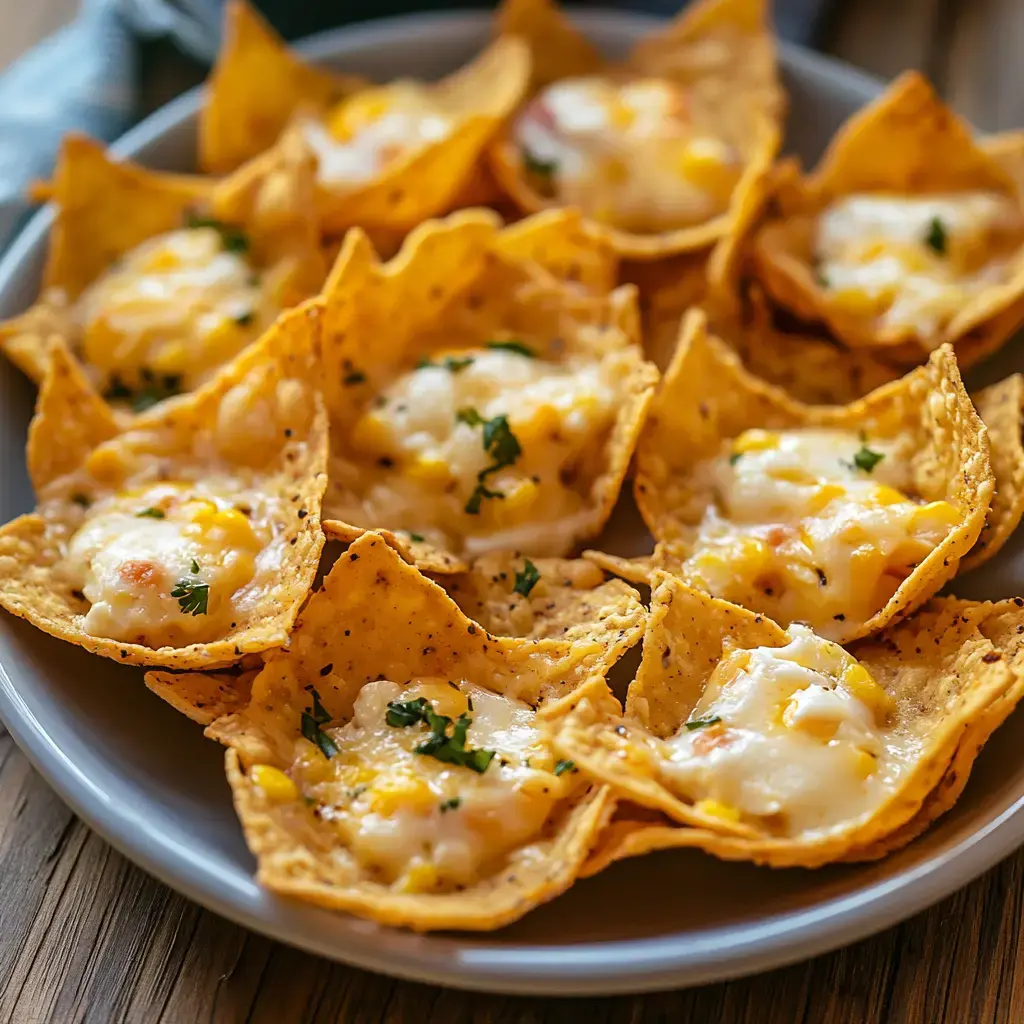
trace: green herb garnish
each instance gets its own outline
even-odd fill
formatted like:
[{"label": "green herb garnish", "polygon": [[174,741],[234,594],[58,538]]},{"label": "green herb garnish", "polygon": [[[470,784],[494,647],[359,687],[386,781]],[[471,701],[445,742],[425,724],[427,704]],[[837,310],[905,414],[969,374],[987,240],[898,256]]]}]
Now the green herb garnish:
[{"label": "green herb garnish", "polygon": [[468,514],[474,515],[479,514],[483,499],[504,499],[504,493],[490,489],[480,480],[469,498],[463,510]]},{"label": "green herb garnish", "polygon": [[422,359],[416,364],[416,369],[435,368],[442,368],[454,374],[463,370],[474,362],[474,357],[459,357],[447,356],[440,362],[435,362],[427,358]]},{"label": "green herb garnish", "polygon": [[410,701],[392,701],[387,706],[385,717],[386,724],[393,727],[407,727],[426,720],[425,716],[430,707],[429,702],[424,698],[420,698]]},{"label": "green herb garnish", "polygon": [[866,444],[862,444],[860,450],[854,455],[852,464],[848,464],[867,473],[871,473],[878,463],[882,461],[885,457],[884,453],[877,452],[868,448]]},{"label": "green herb garnish", "polygon": [[317,690],[311,687],[312,707],[304,710],[301,714],[301,732],[306,739],[317,746],[326,758],[331,758],[339,752],[337,746],[331,737],[323,731],[322,727],[331,721],[331,715],[323,708]]},{"label": "green herb garnish", "polygon": [[189,229],[211,228],[218,232],[221,238],[222,247],[229,252],[240,254],[248,252],[250,245],[248,235],[238,227],[211,217],[193,214],[187,214],[185,222]]},{"label": "green herb garnish", "polygon": [[411,541],[418,543],[423,543],[425,539],[424,535],[410,532],[409,535]]},{"label": "green herb garnish", "polygon": [[943,222],[939,217],[933,217],[930,223],[924,240],[926,245],[930,248],[938,255],[942,256],[946,255],[948,246],[948,238],[947,231]]},{"label": "green herb garnish", "polygon": [[467,514],[478,514],[483,500],[493,498],[504,498],[504,493],[487,488],[486,480],[492,474],[507,466],[515,463],[521,453],[521,446],[509,426],[507,416],[502,414],[486,421],[475,408],[466,408],[457,411],[456,420],[472,427],[483,426],[482,436],[484,449],[494,460],[492,464],[477,474],[477,485],[467,502],[464,509]]},{"label": "green herb garnish", "polygon": [[491,341],[487,343],[486,347],[491,350],[501,350],[511,352],[529,358],[535,358],[536,354],[534,350],[522,342],[517,340],[508,340],[506,341]]},{"label": "green herb garnish", "polygon": [[457,809],[461,803],[461,799],[458,797],[453,797],[441,802],[439,806],[442,813]]},{"label": "green herb garnish", "polygon": [[394,727],[408,727],[423,722],[430,730],[430,735],[425,741],[414,748],[415,753],[433,757],[441,762],[466,767],[478,773],[484,773],[496,752],[480,749],[466,748],[466,736],[472,720],[467,714],[463,714],[453,723],[451,718],[436,713],[425,697],[410,701],[393,701],[388,704],[385,716],[387,724]]},{"label": "green herb garnish", "polygon": [[555,175],[559,168],[558,160],[552,159],[545,160],[534,153],[524,145],[521,149],[521,155],[524,168],[530,174],[540,177],[549,178]]},{"label": "green herb garnish", "polygon": [[167,517],[164,511],[155,507],[148,507],[135,514],[137,518],[144,518],[163,519]]},{"label": "green herb garnish", "polygon": [[[182,578],[178,580],[170,595],[177,599],[182,613],[194,615],[192,616],[208,614],[209,584],[193,579]],[[193,572],[197,571],[197,564],[193,561]]]},{"label": "green herb garnish", "polygon": [[91,499],[85,494],[80,492],[71,495],[71,500],[76,504],[84,508],[89,508],[91,505]]},{"label": "green herb garnish", "polygon": [[254,311],[250,310],[249,311],[236,315],[233,319],[236,324],[240,326],[249,326],[255,321],[255,315]]},{"label": "green herb garnish", "polygon": [[577,772],[578,769],[573,760],[560,760],[554,767],[553,771],[556,776],[560,776],[566,772]]},{"label": "green herb garnish", "polygon": [[712,725],[722,721],[719,715],[711,714],[702,718],[692,719],[685,722],[685,727],[688,731],[692,731]]},{"label": "green herb garnish", "polygon": [[132,407],[135,412],[142,412],[164,400],[180,393],[182,380],[180,375],[162,375],[158,376],[148,369],[143,369],[140,374],[143,382],[142,388],[136,392],[127,392],[132,402]]},{"label": "green herb garnish", "polygon": [[200,570],[199,564],[194,557],[191,561],[191,565],[190,569],[193,574],[197,574]]},{"label": "green herb garnish", "polygon": [[736,452],[731,454],[729,458],[729,462],[731,466],[735,466],[741,458],[744,453],[740,452]]},{"label": "green herb garnish", "polygon": [[457,410],[455,415],[456,421],[467,425],[471,427],[475,427],[483,424],[486,422],[477,410],[473,406]]},{"label": "green herb garnish", "polygon": [[524,563],[523,570],[515,572],[515,579],[513,592],[521,595],[525,598],[528,597],[534,587],[540,579],[540,573],[530,559],[525,558]]}]

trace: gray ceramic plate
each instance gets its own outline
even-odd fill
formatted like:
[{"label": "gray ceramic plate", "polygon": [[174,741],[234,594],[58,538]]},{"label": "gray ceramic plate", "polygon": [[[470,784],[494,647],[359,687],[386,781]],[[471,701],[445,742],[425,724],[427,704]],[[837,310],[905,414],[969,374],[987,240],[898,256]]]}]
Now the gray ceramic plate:
[{"label": "gray ceramic plate", "polygon": [[[719,862],[695,852],[664,853],[617,865],[507,929],[491,935],[413,935],[278,899],[258,888],[221,770],[221,750],[142,686],[141,672],[95,658],[0,614],[0,713],[19,745],[64,799],[96,830],[144,869],[214,911],[259,931],[318,953],[377,971],[464,987],[526,993],[610,993],[691,985],[776,966],[836,947],[903,919],[970,880],[1024,842],[1024,716],[1013,717],[987,748],[958,807],[912,847],[876,865],[805,872],[768,870]],[[383,80],[401,74],[430,78],[457,67],[482,46],[489,28],[484,14],[406,17],[325,35],[308,46],[307,53]],[[878,90],[877,84],[854,70],[804,52],[784,50],[784,71],[792,102],[790,147],[813,160],[841,121]],[[32,388],[6,363],[0,366],[0,515],[5,520],[32,508],[32,497],[25,473],[23,447],[33,402]],[[194,161],[194,119],[199,97],[191,92],[157,113],[120,141],[117,150],[156,167],[189,171]],[[45,211],[36,217],[0,265],[0,317],[27,307],[36,292],[50,217]],[[1022,545],[1018,542],[991,567],[957,584],[962,596],[995,598],[1017,594]],[[596,41],[615,55],[652,24],[631,15],[591,12],[579,20]],[[986,378],[1021,367],[1011,346]]]}]

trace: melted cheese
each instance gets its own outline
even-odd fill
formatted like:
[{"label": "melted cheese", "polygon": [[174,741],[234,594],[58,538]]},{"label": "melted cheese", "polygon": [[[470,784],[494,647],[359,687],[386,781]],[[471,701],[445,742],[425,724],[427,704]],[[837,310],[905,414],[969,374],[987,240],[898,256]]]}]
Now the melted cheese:
[{"label": "melted cheese", "polygon": [[[555,774],[552,753],[542,742],[532,707],[468,683],[428,678],[403,687],[389,680],[366,683],[355,701],[352,719],[343,726],[322,726],[339,751],[329,759],[308,740],[297,740],[291,776],[305,797],[316,805],[316,817],[332,824],[360,865],[377,879],[403,891],[447,891],[476,882],[511,858],[529,858],[531,841],[538,838],[555,805],[581,784],[577,773]],[[435,712],[454,720],[465,713],[470,719],[465,749],[495,752],[482,773],[415,751],[431,734],[423,722],[401,727],[386,723],[389,702],[426,699]]]},{"label": "melted cheese", "polygon": [[690,118],[688,94],[681,86],[662,79],[640,79],[619,83],[596,77],[560,80],[547,88],[531,103],[515,124],[514,135],[535,185],[566,204],[577,206],[595,219],[630,230],[652,232],[701,223],[725,210],[740,172],[738,153],[714,134],[697,131]]},{"label": "melted cheese", "polygon": [[[765,612],[781,623],[806,622],[824,636],[843,637],[880,610],[915,566],[933,550],[960,519],[956,509],[944,500],[923,504],[904,493],[911,484],[897,442],[871,439],[868,445],[853,433],[834,430],[797,430],[777,433],[753,430],[724,445],[720,455],[696,466],[695,479],[719,496],[692,536],[692,553],[682,566],[683,576],[714,595]],[[861,450],[881,456],[868,471],[853,462]]]},{"label": "melted cheese", "polygon": [[972,298],[1008,277],[1008,253],[1022,242],[1020,210],[1007,198],[990,193],[968,193],[961,195],[915,197],[880,195],[852,195],[829,206],[819,219],[815,249],[820,284],[840,308],[855,314],[875,318],[880,328],[911,328],[921,338],[939,343],[939,333]]},{"label": "melted cheese", "polygon": [[258,278],[243,255],[225,250],[220,233],[210,226],[176,231],[150,239],[134,249],[84,291],[75,306],[75,317],[81,329],[81,351],[86,362],[97,371],[103,387],[119,382],[132,391],[144,391],[154,380],[174,382],[169,391],[193,389],[258,335],[275,311],[265,310]]},{"label": "melted cheese", "polygon": [[[573,529],[576,518],[589,512],[589,482],[579,468],[599,451],[613,424],[624,385],[624,369],[613,355],[600,361],[574,356],[557,363],[504,350],[460,350],[450,358],[472,362],[453,371],[444,365],[444,354],[432,356],[433,364],[412,370],[393,381],[354,426],[349,442],[361,461],[350,469],[352,487],[362,495],[362,515],[367,523],[421,534],[436,543],[473,552],[502,547],[525,547],[536,550]],[[483,424],[465,422],[468,409],[487,422],[503,415],[521,451],[513,463],[485,476],[484,485],[498,496],[481,499],[476,514],[466,510],[480,481],[479,474],[495,463],[493,452],[485,448]]]},{"label": "melted cheese", "polygon": [[863,667],[838,646],[797,625],[790,630],[791,640],[785,647],[729,651],[716,668],[689,722],[712,721],[709,725],[685,728],[662,744],[661,775],[670,786],[710,814],[736,820],[746,820],[779,836],[814,838],[872,815],[911,767],[917,745],[894,731],[892,700]]},{"label": "melted cheese", "polygon": [[454,127],[454,120],[432,96],[428,88],[418,83],[400,81],[386,87],[365,91],[339,104],[324,124],[311,120],[304,122],[304,133],[319,159],[318,176],[321,182],[334,187],[355,186],[374,179],[391,163],[403,156],[449,137]]},{"label": "melted cheese", "polygon": [[[247,517],[227,498],[204,486],[201,490],[165,483],[102,499],[89,509],[81,526],[69,540],[63,566],[65,576],[91,605],[83,625],[89,634],[155,647],[178,646],[209,640],[226,633],[236,615],[235,595],[256,577],[259,555],[265,546]],[[190,608],[190,596],[204,611],[195,614]]]}]

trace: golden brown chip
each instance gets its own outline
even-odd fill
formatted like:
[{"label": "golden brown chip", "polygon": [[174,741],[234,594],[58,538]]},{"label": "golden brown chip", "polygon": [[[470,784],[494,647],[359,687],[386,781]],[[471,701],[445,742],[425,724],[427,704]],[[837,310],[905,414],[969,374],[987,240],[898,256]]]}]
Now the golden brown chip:
[{"label": "golden brown chip", "polygon": [[248,654],[282,645],[312,583],[323,543],[319,517],[327,450],[327,419],[315,386],[320,306],[312,302],[292,310],[206,386],[137,417],[128,431],[118,434],[110,410],[95,394],[66,350],[56,345],[29,436],[28,465],[39,506],[0,529],[0,605],[48,633],[120,662],[186,669],[232,664]]},{"label": "golden brown chip", "polygon": [[252,683],[260,670],[256,668],[241,672],[181,672],[149,671],[144,676],[146,685],[151,691],[194,722],[207,727],[219,718],[244,710],[250,700]]},{"label": "golden brown chip", "polygon": [[[789,181],[750,243],[755,275],[774,301],[808,323],[824,324],[837,339],[850,347],[885,348],[894,360],[909,367],[941,344],[954,343],[963,367],[1000,347],[1024,319],[1024,209],[1015,183],[997,161],[973,140],[968,126],[943,105],[922,75],[910,72],[897,80],[883,96],[849,120],[812,174]],[[931,201],[934,214],[916,233],[917,208],[907,204]],[[825,213],[833,218],[828,236],[822,235]],[[891,204],[873,213],[867,202]]]},{"label": "golden brown chip", "polygon": [[1024,131],[1011,131],[985,137],[979,140],[979,144],[984,151],[999,164],[1003,171],[1012,178],[1020,192],[1024,195]]},{"label": "golden brown chip", "polygon": [[332,425],[331,481],[324,509],[328,535],[350,541],[367,529],[383,530],[400,551],[427,572],[459,572],[471,557],[494,550],[519,548],[538,556],[566,555],[580,539],[599,533],[617,497],[658,374],[640,352],[634,292],[626,287],[600,297],[586,294],[505,255],[496,217],[486,211],[469,211],[417,228],[394,259],[382,265],[364,234],[350,231],[326,287],[324,389]]},{"label": "golden brown chip", "polygon": [[[863,619],[849,606],[837,612],[828,599],[830,582],[818,564],[814,602],[795,617],[835,640],[846,642],[876,630],[917,607],[949,580],[980,534],[994,490],[987,433],[965,391],[949,347],[934,352],[927,365],[845,407],[807,406],[747,373],[733,354],[707,333],[705,316],[697,310],[688,316],[676,356],[655,399],[637,449],[634,491],[642,516],[659,544],[653,564],[678,572],[689,557],[705,549],[695,547],[705,513],[719,505],[720,493],[708,461],[719,456],[727,439],[738,439],[751,430],[750,444],[771,450],[775,431],[819,429],[837,440],[851,436],[850,461],[860,443],[866,463],[849,461],[850,472],[869,479],[879,458],[870,443],[896,445],[882,473],[897,472],[892,483],[921,501],[950,521],[939,542],[915,555],[914,564],[894,578],[891,596],[882,596],[874,613]],[[759,560],[773,545],[787,543],[787,521],[768,504],[757,514],[744,512],[738,522],[777,523],[782,535],[767,534],[753,545],[746,563],[728,562],[750,582],[757,595],[744,600],[757,610],[785,612],[786,581],[762,578]],[[822,510],[846,491],[828,485],[820,494]],[[856,593],[864,590],[870,579],[866,563],[852,585]],[[791,482],[808,484],[825,479],[816,468]],[[878,501],[906,500],[891,487],[878,495]],[[731,467],[742,457],[739,440],[732,441]],[[818,551],[812,538],[804,540],[813,559]],[[870,526],[861,540],[871,543]],[[718,516],[728,522],[728,513],[719,509]]]},{"label": "golden brown chip", "polygon": [[[505,0],[496,16],[501,38],[524,38],[532,55],[534,93],[563,79],[593,76],[619,82],[628,80],[661,81],[686,90],[687,125],[705,142],[707,136],[728,146],[737,156],[729,166],[728,201],[716,212],[685,226],[646,227],[642,230],[616,226],[615,218],[599,209],[585,210],[594,227],[621,256],[643,260],[705,249],[730,232],[749,192],[757,190],[779,147],[785,101],[776,73],[775,49],[764,0],[706,0],[690,6],[672,22],[639,42],[623,66],[608,64],[550,0]],[[563,204],[550,191],[550,172],[543,181],[537,179],[538,164],[523,154],[511,126],[497,137],[488,153],[499,184],[522,211],[533,212]],[[726,165],[707,161],[701,155],[692,180],[706,183],[709,195],[725,189]],[[650,216],[659,226],[667,223],[664,209]]]},{"label": "golden brown chip", "polygon": [[46,373],[50,339],[61,338],[86,368],[89,378],[127,416],[169,395],[198,385],[269,326],[282,310],[317,292],[326,270],[318,245],[313,188],[315,161],[306,147],[286,145],[224,182],[149,171],[132,163],[113,160],[100,145],[81,135],[69,135],[63,144],[52,189],[56,212],[40,297],[30,310],[0,326],[0,348],[38,384]]},{"label": "golden brown chip", "polygon": [[[606,709],[616,706],[602,677],[587,675],[596,642],[495,638],[467,619],[445,593],[410,566],[378,535],[367,533],[344,553],[299,617],[289,650],[272,656],[253,684],[250,706],[215,722],[206,732],[229,747],[227,771],[248,844],[257,858],[259,882],[276,892],[396,925],[418,929],[491,929],[512,921],[570,886],[613,805],[606,789],[588,786],[580,774],[555,765],[550,752],[535,743],[518,751],[501,749],[475,769],[408,745],[429,735],[419,723],[424,705],[453,715],[447,700],[466,707],[468,733],[447,745],[475,757],[490,708],[519,708],[501,728],[523,728],[532,706],[544,721],[568,712],[581,698]],[[385,822],[394,839],[376,848],[353,831],[366,814]],[[453,826],[459,830],[451,839],[473,864],[468,871],[450,861],[441,841]],[[370,702],[401,687],[418,692],[417,701]],[[531,819],[530,827],[518,832],[517,813],[500,813],[506,798]],[[518,790],[506,789],[505,773],[526,772]],[[363,746],[360,731],[372,728],[373,746]],[[453,728],[450,717],[430,728]]]},{"label": "golden brown chip", "polygon": [[[607,719],[584,704],[550,726],[556,748],[585,774],[612,787],[620,798],[664,816],[661,822],[625,804],[599,844],[587,873],[619,858],[670,846],[695,846],[726,859],[743,859],[776,866],[817,866],[839,859],[860,859],[881,844],[907,841],[950,804],[949,789],[961,786],[978,749],[1023,693],[1017,628],[1024,623],[1024,610],[1015,602],[979,603],[937,598],[913,616],[850,648],[853,659],[831,644],[826,654],[842,672],[837,685],[869,711],[885,742],[874,752],[859,751],[867,761],[863,776],[856,760],[834,777],[826,772],[798,780],[772,775],[773,760],[741,757],[746,744],[756,744],[739,723],[740,694],[730,692],[728,709],[716,689],[702,711],[698,705],[712,679],[717,665],[730,659],[737,673],[756,670],[740,667],[756,648],[780,648],[794,640],[767,618],[711,598],[665,574],[657,574],[641,669],[629,692],[625,719]],[[801,736],[800,754],[786,761],[788,772],[823,763],[802,751],[830,745],[806,711],[791,717],[791,703],[775,721],[771,704],[780,676],[757,677],[751,692],[766,702],[760,743],[792,745],[794,730]],[[740,793],[739,808],[714,797],[694,799],[695,791]],[[676,774],[687,757],[704,758],[703,774]],[[668,739],[698,736],[670,763]],[[829,785],[829,796],[816,812],[815,785]],[[807,632],[794,664],[803,664],[808,641],[824,644]],[[848,774],[854,800],[847,806],[843,776]],[[849,817],[837,812],[849,805],[857,811]],[[721,706],[724,719],[705,711]],[[755,776],[744,775],[756,761]]]}]

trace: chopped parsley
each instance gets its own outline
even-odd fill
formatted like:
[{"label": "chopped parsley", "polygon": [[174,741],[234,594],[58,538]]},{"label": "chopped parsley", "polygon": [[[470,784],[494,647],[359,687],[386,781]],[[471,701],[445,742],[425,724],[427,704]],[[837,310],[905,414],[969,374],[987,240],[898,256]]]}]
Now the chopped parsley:
[{"label": "chopped parsley", "polygon": [[237,315],[233,318],[235,323],[240,326],[249,326],[255,321],[255,314],[253,310],[250,310]]},{"label": "chopped parsley", "polygon": [[411,541],[418,543],[423,543],[425,539],[424,535],[417,533],[410,532],[409,535]]},{"label": "chopped parsley", "polygon": [[[209,584],[196,579],[188,578],[183,578],[178,580],[170,595],[178,601],[181,611],[186,614],[197,615],[203,615],[208,613]],[[192,565],[192,573],[198,572],[198,565],[194,559]]]},{"label": "chopped parsley", "polygon": [[702,718],[692,719],[685,722],[685,727],[688,731],[692,731],[712,725],[721,721],[720,715],[710,714]]},{"label": "chopped parsley", "polygon": [[559,168],[558,160],[550,159],[546,160],[533,153],[528,147],[522,146],[521,151],[523,166],[528,173],[540,177],[549,178],[555,175]]},{"label": "chopped parsley", "polygon": [[80,492],[71,495],[71,500],[76,504],[84,508],[89,508],[91,505],[91,499],[85,494]]},{"label": "chopped parsley", "polygon": [[948,247],[948,236],[946,228],[942,220],[938,217],[933,217],[930,223],[924,240],[926,245],[938,255],[942,256],[946,255]]},{"label": "chopped parsley", "polygon": [[148,507],[135,514],[137,518],[144,518],[163,519],[167,517],[164,511],[155,507]]},{"label": "chopped parsley", "polygon": [[856,452],[851,463],[846,464],[853,468],[859,469],[867,473],[871,473],[877,465],[885,457],[884,453],[877,452],[869,448],[866,444],[862,443],[860,450]]},{"label": "chopped parsley", "polygon": [[540,574],[536,567],[529,558],[525,558],[524,563],[523,570],[515,572],[515,579],[513,592],[521,595],[525,598],[528,597],[535,585],[540,579]]},{"label": "chopped parsley", "polygon": [[190,229],[211,228],[218,232],[221,238],[221,244],[225,251],[240,254],[248,253],[250,246],[250,242],[247,234],[238,227],[211,217],[194,214],[187,214],[185,224]]},{"label": "chopped parsley", "polygon": [[464,357],[459,357],[447,356],[440,362],[435,362],[426,357],[422,359],[416,364],[416,369],[435,368],[442,368],[454,374],[462,371],[474,362],[474,357],[470,356]]},{"label": "chopped parsley", "polygon": [[158,375],[146,368],[140,370],[141,387],[133,390],[114,374],[103,396],[110,401],[130,401],[134,412],[143,412],[165,399],[180,393],[182,380],[180,375],[172,374]]},{"label": "chopped parsley", "polygon": [[471,407],[459,409],[456,413],[456,421],[467,425],[471,427],[475,427],[483,424],[486,422],[477,410]]},{"label": "chopped parsley", "polygon": [[346,386],[351,386],[365,383],[367,379],[366,375],[360,371],[352,371],[343,378],[343,384]]},{"label": "chopped parsley", "polygon": [[481,504],[484,499],[503,498],[504,494],[486,487],[486,480],[492,474],[507,466],[515,463],[522,451],[520,444],[509,426],[508,419],[504,413],[485,421],[476,409],[470,407],[456,411],[456,420],[472,427],[482,426],[482,437],[484,449],[495,461],[477,474],[477,485],[467,502],[464,509],[467,514],[479,514]]},{"label": "chopped parsley", "polygon": [[439,806],[442,813],[457,809],[461,803],[461,799],[458,797],[453,797],[441,802]]},{"label": "chopped parsley", "polygon": [[507,340],[505,341],[489,341],[486,346],[490,350],[508,351],[528,358],[536,358],[536,354],[534,350],[522,342],[517,340]]},{"label": "chopped parsley", "polygon": [[331,721],[331,716],[323,707],[320,701],[319,695],[315,688],[310,688],[312,699],[312,707],[304,710],[301,714],[301,732],[306,739],[318,747],[326,758],[331,758],[339,752],[337,746],[331,737],[323,731],[322,727]]},{"label": "chopped parsley", "polygon": [[735,466],[742,457],[743,453],[741,452],[733,452],[729,458],[729,462],[731,466]]},{"label": "chopped parsley", "polygon": [[487,487],[482,481],[478,481],[477,485],[464,506],[464,511],[468,514],[474,515],[479,514],[483,499],[503,499],[504,495],[502,492],[493,490]]},{"label": "chopped parsley", "polygon": [[430,729],[430,734],[425,741],[415,747],[413,752],[433,757],[444,763],[465,767],[482,774],[495,756],[495,751],[466,748],[466,736],[472,720],[465,712],[453,723],[451,718],[436,713],[429,702],[424,697],[409,701],[393,701],[388,704],[385,716],[387,724],[394,727],[409,727],[422,722]]},{"label": "chopped parsley", "polygon": [[560,776],[566,772],[578,772],[578,769],[573,760],[569,759],[557,762],[553,769],[555,776]]}]

